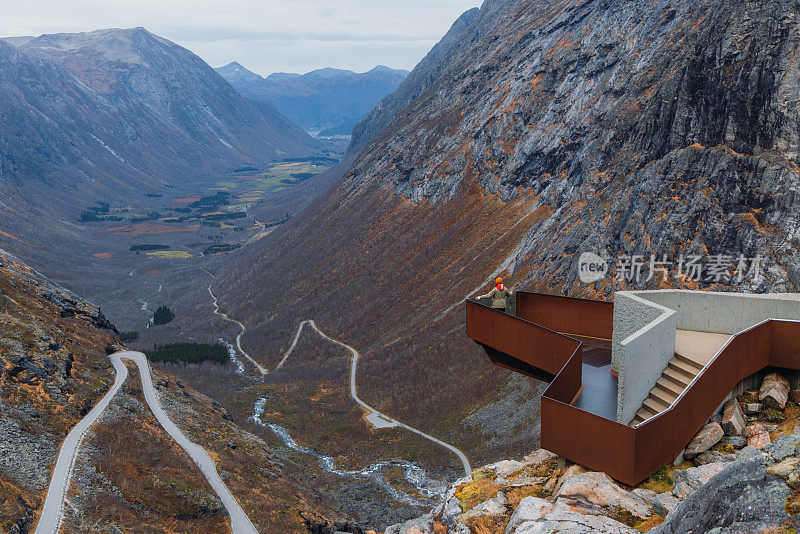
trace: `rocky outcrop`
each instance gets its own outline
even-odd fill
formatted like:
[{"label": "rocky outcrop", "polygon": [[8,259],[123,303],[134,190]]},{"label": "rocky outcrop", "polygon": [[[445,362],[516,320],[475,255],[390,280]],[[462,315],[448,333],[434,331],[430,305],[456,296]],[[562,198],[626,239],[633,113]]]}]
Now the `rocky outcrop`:
[{"label": "rocky outcrop", "polygon": [[110,330],[117,333],[117,329],[103,314],[98,307],[83,299],[31,268],[12,254],[0,248],[0,267],[20,277],[36,288],[38,295],[59,308],[61,317],[79,317],[93,327]]},{"label": "rocky outcrop", "polygon": [[[784,509],[790,493],[789,488],[782,479],[767,472],[773,462],[767,451],[750,449],[737,460],[729,464],[718,475],[711,478],[675,508],[662,525],[654,530],[654,534],[686,534],[694,532],[708,532],[717,527],[726,528],[736,525],[737,532],[761,532],[768,527],[773,528],[789,519]],[[791,439],[800,441],[800,433],[796,432]]]},{"label": "rocky outcrop", "polygon": [[583,514],[596,515],[610,514],[620,510],[639,518],[644,519],[652,515],[652,508],[645,500],[621,488],[605,473],[593,472],[587,472],[568,477],[554,496],[556,505],[565,507]]},{"label": "rocky outcrop", "polygon": [[714,422],[706,425],[698,432],[683,452],[686,459],[691,459],[703,452],[705,452],[718,443],[724,434],[722,427],[719,423]]},{"label": "rocky outcrop", "polygon": [[724,470],[728,465],[723,462],[717,462],[681,470],[674,471],[674,487],[673,494],[680,499],[685,499],[706,483],[712,478]]},{"label": "rocky outcrop", "polygon": [[759,401],[763,404],[765,408],[776,410],[784,410],[789,397],[790,386],[788,380],[776,373],[772,373],[765,377],[759,390],[758,397]]},{"label": "rocky outcrop", "polygon": [[[686,534],[702,532],[725,534],[762,531],[767,526],[774,527],[789,519],[787,511],[800,509],[800,499],[790,488],[800,488],[800,428],[791,434],[778,437],[762,449],[746,447],[735,454],[714,453],[725,460],[687,468],[683,465],[673,471],[674,486],[671,490],[658,493],[643,487],[626,490],[603,473],[588,471],[577,465],[563,470],[551,465],[540,473],[544,478],[559,480],[550,486],[559,488],[550,495],[541,484],[523,487],[523,491],[536,492],[541,495],[523,497],[513,511],[509,511],[505,492],[517,491],[518,487],[497,483],[505,478],[510,479],[532,466],[517,460],[502,461],[477,470],[475,480],[457,482],[447,495],[454,495],[456,487],[477,491],[482,487],[501,488],[498,495],[473,508],[477,511],[484,508],[489,514],[462,515],[455,523],[447,523],[448,531],[463,534],[483,530],[470,530],[469,519],[493,517],[492,527],[504,526],[504,534],[536,534],[601,532],[632,534],[645,523],[656,524],[663,518],[663,523],[651,529],[648,534]],[[406,525],[422,525],[433,533],[445,507],[443,502],[433,512]],[[504,476],[486,478],[486,474],[497,470]],[[386,532],[399,532],[399,524]],[[489,503],[501,504],[496,510]]]},{"label": "rocky outcrop", "polygon": [[521,523],[512,534],[548,534],[556,532],[560,534],[583,534],[590,532],[601,534],[636,534],[638,531],[625,525],[620,522],[604,516],[586,515],[567,509],[558,507],[538,521]]}]

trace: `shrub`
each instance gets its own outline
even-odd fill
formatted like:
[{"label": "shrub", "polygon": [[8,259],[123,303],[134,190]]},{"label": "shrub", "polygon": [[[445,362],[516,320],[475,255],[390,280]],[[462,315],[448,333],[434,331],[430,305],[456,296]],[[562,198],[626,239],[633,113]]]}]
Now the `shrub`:
[{"label": "shrub", "polygon": [[222,244],[218,245],[212,245],[204,249],[203,254],[207,256],[218,253],[229,252],[237,249],[242,246],[239,244]]},{"label": "shrub", "polygon": [[783,413],[779,411],[772,409],[767,409],[760,413],[759,419],[766,422],[771,423],[781,423],[786,419]]},{"label": "shrub", "polygon": [[166,324],[172,321],[175,317],[174,313],[165,305],[161,305],[155,310],[154,315],[153,321],[155,325],[161,325]]},{"label": "shrub", "polygon": [[136,331],[126,331],[119,334],[120,341],[124,343],[137,341],[139,337],[139,333]]},{"label": "shrub", "polygon": [[139,245],[134,245],[130,247],[130,251],[147,251],[166,250],[170,249],[170,245],[156,244],[141,244]]},{"label": "shrub", "polygon": [[173,363],[198,364],[204,362],[210,362],[223,365],[229,362],[228,350],[224,345],[218,344],[179,342],[160,345],[156,344],[151,350],[145,350],[145,354],[149,360],[154,362]]}]

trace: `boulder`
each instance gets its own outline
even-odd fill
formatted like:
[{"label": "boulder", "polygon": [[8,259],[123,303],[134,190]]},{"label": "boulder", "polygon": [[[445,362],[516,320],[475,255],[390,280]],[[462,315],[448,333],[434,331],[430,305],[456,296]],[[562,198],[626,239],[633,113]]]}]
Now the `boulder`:
[{"label": "boulder", "polygon": [[747,440],[742,436],[726,436],[721,439],[722,443],[730,445],[737,449],[741,449],[747,444]]},{"label": "boulder", "polygon": [[792,403],[796,404],[800,404],[800,390],[794,389],[796,390],[791,390],[789,394],[789,399]]},{"label": "boulder", "polygon": [[778,410],[783,410],[787,402],[790,389],[788,380],[776,373],[771,373],[765,377],[759,390],[758,399],[767,408]]},{"label": "boulder", "polygon": [[763,403],[744,403],[744,413],[747,415],[754,415],[760,413],[763,409]]},{"label": "boulder", "polygon": [[708,532],[717,527],[723,528],[725,532],[764,532],[759,528],[754,528],[766,519],[772,522],[773,527],[790,519],[783,508],[790,491],[781,479],[768,475],[764,464],[766,457],[761,451],[751,449],[733,463],[728,464],[722,475],[713,477],[706,485],[681,502],[673,512],[669,514],[662,525],[654,529],[650,534],[682,534]]},{"label": "boulder", "polygon": [[509,521],[505,531],[506,534],[511,534],[521,524],[526,522],[537,521],[553,509],[553,505],[547,501],[540,498],[530,496],[522,499],[514,511]]},{"label": "boulder", "polygon": [[726,436],[742,436],[746,425],[746,420],[744,415],[737,400],[735,398],[729,400],[724,404],[721,425]]},{"label": "boulder", "polygon": [[434,520],[432,514],[426,514],[426,515],[413,519],[407,521],[403,523],[392,525],[385,529],[384,534],[433,534],[434,530]]},{"label": "boulder", "polygon": [[748,441],[748,445],[751,445],[757,448],[761,448],[769,444],[771,440],[769,434],[764,426],[760,423],[754,423],[747,426],[745,430],[745,436]]},{"label": "boulder", "polygon": [[799,459],[795,457],[790,457],[774,465],[767,468],[767,473],[771,475],[777,476],[785,480],[788,479],[791,474],[796,471]]},{"label": "boulder", "polygon": [[719,462],[730,462],[735,461],[737,455],[733,454],[726,454],[716,451],[707,451],[694,458],[694,462],[698,465],[702,465]]},{"label": "boulder", "polygon": [[709,423],[702,428],[695,436],[686,448],[683,455],[688,459],[693,458],[701,453],[706,451],[718,443],[724,434],[723,430],[720,424],[716,423]]},{"label": "boulder", "polygon": [[751,445],[746,445],[745,447],[740,450],[736,451],[737,458],[752,452],[752,451],[756,451],[760,450]]},{"label": "boulder", "polygon": [[458,521],[464,523],[468,518],[479,516],[487,516],[502,515],[507,512],[506,507],[508,501],[501,490],[494,498],[485,501],[477,505],[465,513],[458,517]]},{"label": "boulder", "polygon": [[693,493],[719,473],[723,471],[728,464],[727,462],[718,462],[690,468],[683,470],[677,470],[673,472],[674,484],[673,494],[680,499],[684,499]]},{"label": "boulder", "polygon": [[535,466],[539,465],[549,460],[557,458],[557,455],[545,449],[539,449],[523,457],[524,461],[528,464]]},{"label": "boulder", "polygon": [[622,510],[642,519],[650,517],[652,513],[651,508],[647,502],[638,496],[622,489],[606,474],[601,472],[587,472],[572,476],[565,480],[558,492],[554,495],[557,506],[567,507],[574,511],[585,514],[600,514]]},{"label": "boulder", "polygon": [[596,534],[639,534],[637,531],[619,522],[604,516],[584,515],[568,509],[556,507],[553,511],[547,514],[542,520],[525,522],[521,524],[514,530],[512,534],[550,534],[554,533],[563,534],[585,534],[589,532]]},{"label": "boulder", "polygon": [[[573,476],[584,473],[588,472],[588,470],[579,465],[575,464],[567,468],[565,472],[561,476],[552,491],[553,494],[558,494],[562,486],[566,480]],[[547,486],[544,487],[547,489]]]},{"label": "boulder", "polygon": [[513,460],[503,460],[486,466],[486,468],[494,471],[496,477],[506,477],[521,470],[521,469],[527,465],[525,463]]},{"label": "boulder", "polygon": [[666,493],[657,494],[652,504],[654,512],[660,516],[665,517],[676,508],[681,501],[670,492],[664,492]]}]

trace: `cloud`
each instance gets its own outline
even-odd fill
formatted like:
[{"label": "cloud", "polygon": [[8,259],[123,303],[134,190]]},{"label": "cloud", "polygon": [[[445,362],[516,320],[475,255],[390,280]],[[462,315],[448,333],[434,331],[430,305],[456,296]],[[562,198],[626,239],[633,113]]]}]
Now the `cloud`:
[{"label": "cloud", "polygon": [[105,3],[95,0],[42,0],[31,2],[0,0],[0,35],[13,36],[47,33],[87,31],[100,28],[142,26],[155,33],[189,48],[215,67],[235,60],[261,74],[276,72],[303,72],[325,66],[364,71],[378,64],[411,69],[444,34],[452,23],[462,12],[480,4],[479,0],[299,0],[290,2],[274,0],[229,0],[224,2],[205,0],[120,0]]}]

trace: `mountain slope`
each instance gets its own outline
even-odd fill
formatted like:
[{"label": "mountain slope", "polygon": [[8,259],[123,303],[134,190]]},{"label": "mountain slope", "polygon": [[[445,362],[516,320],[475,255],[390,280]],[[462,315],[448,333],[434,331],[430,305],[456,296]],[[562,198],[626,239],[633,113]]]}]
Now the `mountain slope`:
[{"label": "mountain slope", "polygon": [[396,70],[381,66],[364,73],[328,68],[316,70],[305,74],[277,73],[263,78],[245,69],[236,63],[232,63],[216,70],[223,76],[242,94],[255,100],[270,102],[281,112],[307,130],[323,130],[360,119],[382,98],[393,91],[408,73],[402,70]]},{"label": "mountain slope", "polygon": [[[164,183],[175,185],[192,177],[247,163],[269,161],[289,155],[307,154],[315,149],[315,142],[267,104],[251,102],[243,98],[197,56],[140,28],[129,30],[104,30],[80,34],[45,35],[29,40],[17,48],[4,42],[0,43],[0,60],[4,81],[0,94],[3,118],[0,128],[2,143],[2,180],[14,184],[16,195],[29,202],[42,196],[52,210],[62,211],[50,190],[79,190],[90,197],[123,195],[144,185],[152,187]],[[41,188],[39,180],[46,182],[50,188]]]},{"label": "mountain slope", "polygon": [[[88,33],[44,35],[25,43],[21,48],[26,53],[49,60],[63,67],[105,99],[125,121],[129,136],[126,140],[154,141],[132,132],[145,127],[153,131],[155,140],[163,136],[170,142],[155,146],[167,158],[176,162],[188,158],[175,143],[185,144],[185,151],[196,147],[197,142],[205,153],[201,157],[247,157],[262,161],[300,152],[313,146],[313,141],[267,104],[257,104],[242,98],[202,60],[188,50],[139,28],[122,30],[100,30]],[[136,117],[144,117],[146,121],[137,122]]]},{"label": "mountain slope", "polygon": [[[486,287],[496,274],[504,274],[512,286],[568,294],[607,297],[614,288],[637,284],[608,278],[591,286],[577,282],[577,260],[582,252],[594,250],[605,256],[663,254],[765,254],[771,263],[763,280],[745,279],[737,286],[746,290],[788,290],[798,285],[797,111],[800,98],[793,58],[800,49],[800,39],[792,28],[799,13],[797,3],[760,0],[743,5],[713,2],[539,2],[490,0],[462,37],[451,45],[452,55],[435,70],[440,74],[365,147],[340,186],[312,209],[310,219],[281,230],[255,246],[242,264],[219,281],[223,299],[237,317],[250,317],[245,343],[269,362],[286,341],[280,332],[309,317],[362,351],[365,360],[359,370],[365,398],[383,411],[447,439],[472,455],[473,464],[533,446],[537,437],[537,386],[491,367],[482,351],[464,337],[462,299]],[[697,286],[693,280],[679,279],[663,284]],[[652,287],[663,283],[655,277],[638,285]]]}]

